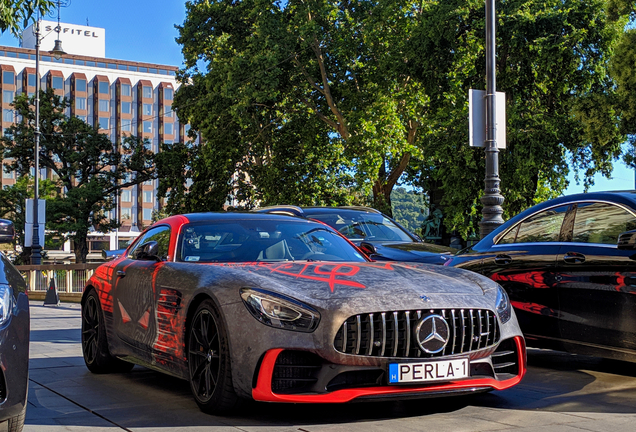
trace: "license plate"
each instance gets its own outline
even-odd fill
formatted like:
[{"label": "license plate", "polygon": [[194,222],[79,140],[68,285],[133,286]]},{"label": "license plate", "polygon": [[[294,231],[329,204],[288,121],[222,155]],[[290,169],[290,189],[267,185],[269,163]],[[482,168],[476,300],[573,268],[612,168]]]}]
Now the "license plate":
[{"label": "license plate", "polygon": [[469,377],[469,361],[467,357],[460,359],[431,361],[416,363],[393,363],[389,364],[389,383],[412,383],[442,381],[461,379]]}]

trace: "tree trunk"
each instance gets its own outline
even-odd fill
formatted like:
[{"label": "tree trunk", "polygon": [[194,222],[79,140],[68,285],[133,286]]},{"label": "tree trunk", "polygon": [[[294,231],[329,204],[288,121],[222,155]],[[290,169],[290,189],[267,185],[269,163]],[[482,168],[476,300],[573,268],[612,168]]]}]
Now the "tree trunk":
[{"label": "tree trunk", "polygon": [[392,218],[392,208],[390,196],[393,188],[402,174],[403,174],[410,161],[411,153],[405,152],[402,156],[397,166],[386,176],[386,160],[383,158],[382,164],[379,170],[378,179],[374,182],[372,190],[374,207]]},{"label": "tree trunk", "polygon": [[86,263],[86,258],[89,251],[88,246],[88,242],[86,236],[82,236],[73,240],[74,245],[75,261],[77,263]]}]

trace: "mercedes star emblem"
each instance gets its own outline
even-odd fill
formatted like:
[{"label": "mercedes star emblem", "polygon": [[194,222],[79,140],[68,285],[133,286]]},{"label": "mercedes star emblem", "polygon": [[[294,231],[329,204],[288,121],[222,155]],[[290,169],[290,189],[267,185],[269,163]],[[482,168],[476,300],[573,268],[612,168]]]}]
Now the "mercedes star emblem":
[{"label": "mercedes star emblem", "polygon": [[432,314],[421,319],[415,329],[415,334],[416,340],[421,350],[426,353],[433,354],[442,351],[447,344],[450,332],[448,324],[442,316],[436,314]]}]

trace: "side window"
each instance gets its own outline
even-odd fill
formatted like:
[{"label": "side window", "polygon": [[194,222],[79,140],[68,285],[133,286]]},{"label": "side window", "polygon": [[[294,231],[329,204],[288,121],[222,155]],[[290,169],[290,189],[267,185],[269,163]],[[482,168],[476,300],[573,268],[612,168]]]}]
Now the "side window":
[{"label": "side window", "polygon": [[[515,243],[559,242],[560,238],[561,227],[566,213],[570,205],[562,206],[546,210],[527,219],[520,223],[514,244]],[[504,239],[510,240],[506,236]]]},{"label": "side window", "polygon": [[573,229],[573,242],[604,244],[616,244],[620,233],[631,230],[636,229],[636,219],[631,213],[620,207],[611,204],[603,203],[583,203],[578,206],[575,217]]},{"label": "side window", "polygon": [[131,249],[128,256],[131,258],[135,256],[135,251],[142,246],[150,241],[156,241],[159,247],[158,256],[162,258],[166,258],[168,254],[170,237],[170,228],[166,226],[158,226],[160,227],[153,228],[147,231],[135,244]]}]

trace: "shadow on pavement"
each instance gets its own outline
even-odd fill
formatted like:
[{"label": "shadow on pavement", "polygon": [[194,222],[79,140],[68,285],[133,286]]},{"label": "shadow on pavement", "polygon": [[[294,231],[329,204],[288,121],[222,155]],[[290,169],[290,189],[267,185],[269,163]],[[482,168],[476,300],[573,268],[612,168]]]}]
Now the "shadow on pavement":
[{"label": "shadow on pavement", "polygon": [[[81,357],[31,359],[31,384],[27,425],[46,425],[69,424],[86,427],[99,425],[131,428],[152,427],[171,428],[191,426],[231,426],[235,427],[263,425],[275,428],[296,425],[318,425],[400,419],[438,415],[469,416],[471,407],[483,407],[505,410],[535,410],[549,412],[623,413],[636,414],[636,372],[633,364],[544,350],[528,350],[530,370],[520,385],[506,391],[468,396],[393,402],[371,402],[340,404],[273,404],[248,402],[236,416],[216,417],[201,413],[190,394],[189,383],[139,366],[126,374],[94,375],[87,371]],[[35,337],[54,337],[60,332],[72,332],[77,330],[61,330],[50,333],[44,331]]]}]

